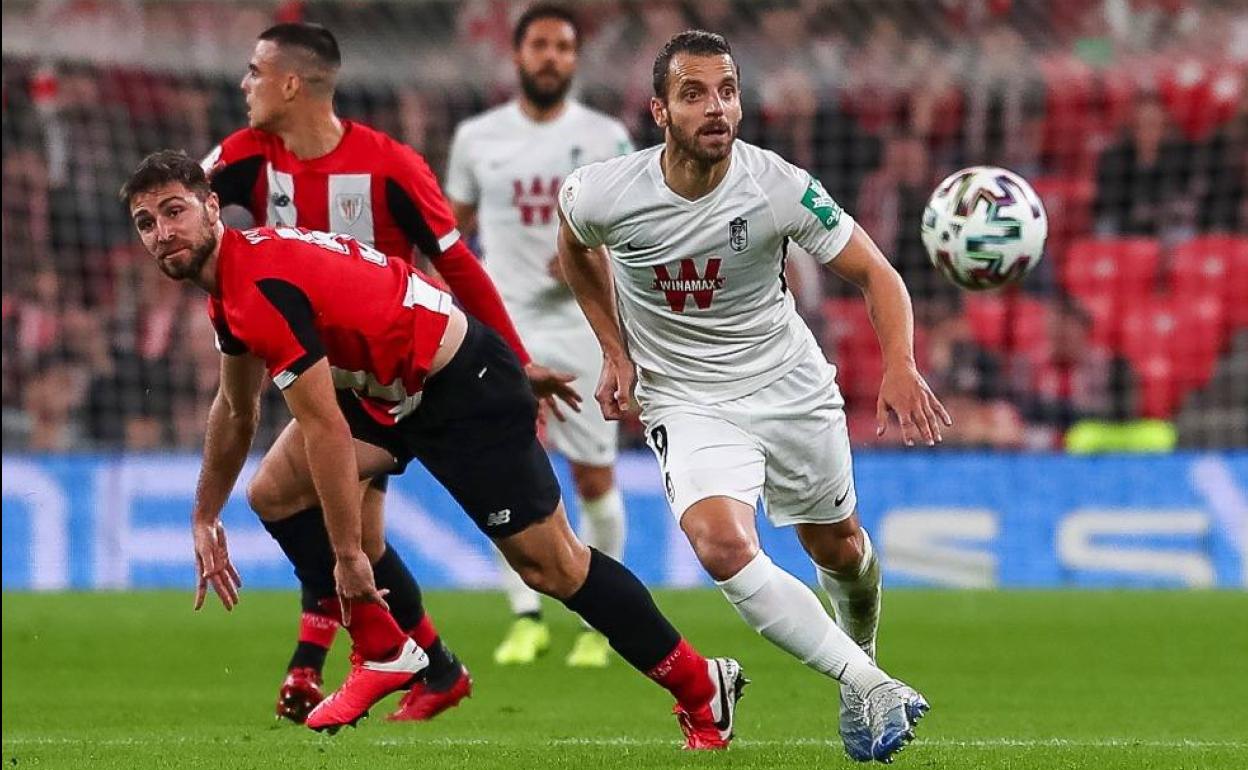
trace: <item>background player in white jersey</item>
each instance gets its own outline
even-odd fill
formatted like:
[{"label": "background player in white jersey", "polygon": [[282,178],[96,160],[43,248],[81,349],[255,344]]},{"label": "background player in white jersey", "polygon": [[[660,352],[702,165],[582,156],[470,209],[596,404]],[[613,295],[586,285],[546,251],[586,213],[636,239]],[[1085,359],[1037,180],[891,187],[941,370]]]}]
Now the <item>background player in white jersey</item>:
[{"label": "background player in white jersey", "polygon": [[[741,117],[739,74],[726,39],[711,33],[693,30],[672,37],[655,61],[652,116],[665,131],[664,145],[579,169],[566,180],[560,194],[559,252],[565,275],[600,341],[605,359],[596,396],[606,417],[618,419],[629,409],[634,385],[651,446],[660,460],[669,503],[703,566],[746,622],[798,660],[841,683],[840,735],[853,759],[888,761],[909,739],[927,704],[917,692],[878,669],[873,660],[880,601],[880,568],[866,533],[859,525],[843,403],[830,365],[797,314],[783,278],[784,248],[791,239],[864,293],[886,362],[877,405],[878,431],[887,431],[890,412],[898,418],[906,443],[941,441],[940,423],[952,424],[914,365],[912,310],[904,282],[867,236],[810,175],[768,151],[734,140]],[[754,509],[761,494],[773,525],[794,527],[835,610],[835,624],[806,584],[776,566],[759,548]]]},{"label": "background player in white jersey", "polygon": [[[486,266],[528,348],[540,360],[577,376],[573,384],[588,399],[600,369],[599,349],[592,332],[560,274],[555,250],[557,195],[562,179],[581,164],[607,159],[633,150],[626,130],[620,122],[567,97],[576,69],[581,34],[572,12],[554,4],[536,4],[521,14],[514,29],[513,56],[521,90],[515,99],[459,125],[452,144],[445,186],[462,233],[479,232]],[[548,442],[569,460],[581,514],[581,534],[587,543],[620,560],[626,535],[623,502],[614,479],[618,427],[595,410],[584,410],[546,423]],[[494,653],[499,664],[530,663],[551,644],[549,632],[541,617],[539,597],[502,561],[505,589],[516,620]],[[568,665],[598,667],[608,665],[609,647],[602,635],[586,626],[567,657]]]}]

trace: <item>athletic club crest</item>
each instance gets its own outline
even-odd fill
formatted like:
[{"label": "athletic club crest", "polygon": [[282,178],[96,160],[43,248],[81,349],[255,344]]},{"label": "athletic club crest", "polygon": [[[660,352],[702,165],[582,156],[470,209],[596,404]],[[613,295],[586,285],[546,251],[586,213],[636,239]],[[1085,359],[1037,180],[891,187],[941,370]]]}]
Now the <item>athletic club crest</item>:
[{"label": "athletic club crest", "polygon": [[736,252],[741,252],[747,249],[749,244],[747,222],[744,218],[739,217],[729,222],[729,246]]},{"label": "athletic club crest", "polygon": [[353,224],[359,219],[363,212],[364,208],[364,194],[355,193],[351,194],[337,194],[335,202],[339,213],[347,225]]}]

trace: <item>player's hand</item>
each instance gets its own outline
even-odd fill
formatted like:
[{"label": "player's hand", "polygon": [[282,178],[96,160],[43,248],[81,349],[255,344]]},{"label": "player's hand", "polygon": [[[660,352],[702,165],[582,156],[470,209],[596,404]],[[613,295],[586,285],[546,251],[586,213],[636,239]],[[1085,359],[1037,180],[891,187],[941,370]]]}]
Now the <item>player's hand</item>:
[{"label": "player's hand", "polygon": [[636,383],[635,368],[630,360],[623,358],[605,357],[599,383],[595,391],[595,397],[606,420],[622,420],[630,410]]},{"label": "player's hand", "polygon": [[560,400],[576,412],[580,411],[581,397],[570,384],[575,379],[575,375],[551,369],[531,361],[525,368],[525,372],[529,379],[534,394],[545,408],[561,421],[567,420],[559,405]]},{"label": "player's hand", "polygon": [[913,363],[885,369],[877,402],[877,436],[883,436],[889,427],[889,412],[897,416],[903,440],[907,446],[913,446],[916,439],[924,440],[930,447],[943,440],[940,430],[941,421],[946,426],[952,426],[952,420],[943,406],[934,395]]},{"label": "player's hand", "polygon": [[335,585],[341,606],[343,626],[350,624],[352,602],[374,602],[389,610],[388,605],[384,598],[389,590],[379,590],[376,586],[370,561],[362,550],[354,554],[337,558],[334,570]]},{"label": "player's hand", "polygon": [[197,612],[203,605],[210,584],[227,611],[238,605],[241,577],[229,558],[225,529],[221,520],[211,523],[194,523],[192,530],[197,569],[197,587],[193,608]]}]

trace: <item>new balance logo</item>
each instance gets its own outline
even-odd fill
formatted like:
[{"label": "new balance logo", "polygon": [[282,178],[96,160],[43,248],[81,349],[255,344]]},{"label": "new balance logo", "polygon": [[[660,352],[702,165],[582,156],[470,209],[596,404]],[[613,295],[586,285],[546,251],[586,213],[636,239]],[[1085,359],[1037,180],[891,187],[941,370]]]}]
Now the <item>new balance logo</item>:
[{"label": "new balance logo", "polygon": [[509,523],[511,515],[511,511],[508,507],[504,509],[494,512],[488,514],[486,518],[486,527],[492,527],[500,526]]},{"label": "new balance logo", "polygon": [[688,296],[692,295],[697,308],[703,310],[710,308],[715,291],[723,288],[725,280],[718,276],[722,260],[718,258],[707,259],[704,275],[699,275],[696,264],[693,259],[683,259],[680,263],[678,275],[673,279],[665,265],[654,266],[656,278],[651,288],[663,292],[671,309],[675,312],[684,312]]}]

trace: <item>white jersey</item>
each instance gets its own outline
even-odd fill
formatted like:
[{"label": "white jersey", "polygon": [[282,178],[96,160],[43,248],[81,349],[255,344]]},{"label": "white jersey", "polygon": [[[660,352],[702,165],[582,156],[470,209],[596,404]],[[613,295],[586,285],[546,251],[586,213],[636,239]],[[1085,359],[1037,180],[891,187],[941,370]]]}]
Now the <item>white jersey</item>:
[{"label": "white jersey", "polygon": [[572,231],[587,246],[605,245],[610,252],[619,314],[632,358],[639,368],[639,396],[653,395],[710,404],[744,396],[772,383],[812,355],[823,357],[813,335],[797,313],[784,281],[784,252],[790,238],[824,264],[838,255],[849,240],[855,223],[827,193],[820,182],[772,152],[736,140],[726,175],[714,190],[695,201],[682,198],[667,186],[661,170],[662,145],[579,169],[565,181],[558,201]]},{"label": "white jersey", "polygon": [[485,265],[522,333],[535,330],[567,328],[568,324],[587,325],[569,289],[549,275],[548,266],[556,251],[558,220],[556,209],[558,191],[565,177],[577,167],[632,152],[632,146],[622,122],[569,100],[561,116],[542,124],[529,119],[514,100],[459,124],[452,143],[444,191],[454,201],[475,205]]}]

